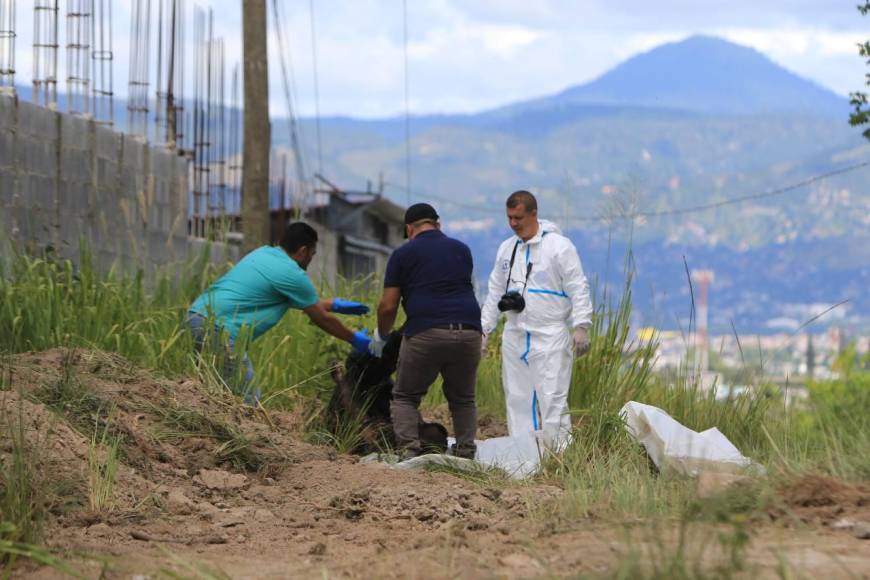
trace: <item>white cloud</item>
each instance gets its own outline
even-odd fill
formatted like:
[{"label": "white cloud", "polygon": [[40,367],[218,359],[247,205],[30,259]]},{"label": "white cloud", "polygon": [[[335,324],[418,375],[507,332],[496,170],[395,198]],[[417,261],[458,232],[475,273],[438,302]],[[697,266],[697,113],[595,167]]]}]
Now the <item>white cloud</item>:
[{"label": "white cloud", "polygon": [[[412,113],[470,112],[551,93],[593,79],[638,52],[697,33],[715,34],[756,48],[792,70],[842,94],[861,87],[866,67],[854,45],[867,37],[866,24],[850,2],[836,4],[809,0],[781,0],[775,4],[744,0],[715,0],[701,4],[693,0],[663,0],[653,3],[632,0],[624,2],[549,0],[530,2],[522,0],[429,0],[408,3],[410,86]],[[404,106],[403,26],[401,5],[393,0],[326,0],[315,2],[321,114],[373,117],[400,114]],[[308,2],[282,2],[287,20],[287,46],[284,54],[292,63],[298,112],[306,116],[314,113],[313,70]],[[114,91],[120,96],[126,95],[129,54],[129,2],[114,2]],[[241,60],[241,2],[210,2],[215,8],[215,34],[225,38],[228,68]],[[18,0],[17,79],[20,84],[31,83],[32,0]],[[281,114],[286,111],[273,29],[269,34],[272,113]],[[61,48],[58,78],[63,89],[65,58]],[[60,45],[65,45],[64,21],[60,23]],[[188,21],[188,40],[192,39],[192,20]]]},{"label": "white cloud", "polygon": [[859,87],[862,82],[865,64],[858,54],[856,45],[870,36],[866,33],[853,31],[834,31],[808,27],[781,29],[777,28],[755,29],[746,28],[724,29],[714,30],[716,34],[734,42],[752,47],[768,56],[776,62],[795,72],[843,95]]},{"label": "white cloud", "polygon": [[532,29],[520,26],[488,25],[476,29],[485,48],[490,52],[502,58],[508,58],[513,56],[520,50],[528,46],[541,38],[543,34]]}]

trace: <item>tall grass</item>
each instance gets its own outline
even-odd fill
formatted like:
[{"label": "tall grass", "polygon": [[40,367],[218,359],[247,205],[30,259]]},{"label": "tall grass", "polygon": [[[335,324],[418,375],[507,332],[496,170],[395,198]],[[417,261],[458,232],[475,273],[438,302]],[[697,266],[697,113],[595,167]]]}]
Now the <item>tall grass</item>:
[{"label": "tall grass", "polygon": [[[190,262],[157,274],[150,288],[141,274],[131,276],[117,269],[100,275],[87,252],[83,251],[78,268],[68,261],[59,262],[19,255],[7,259],[5,269],[0,269],[0,352],[18,352],[47,349],[60,346],[101,349],[120,353],[139,365],[171,375],[193,375],[197,364],[186,323],[187,308],[201,291],[227,268],[212,266],[206,253]],[[284,393],[270,399],[274,405],[290,404],[298,394],[310,395],[327,391],[332,385],[329,374],[321,372],[333,362],[343,360],[350,347],[318,330],[300,311],[291,311],[271,333],[252,343],[242,340],[238,346],[239,356],[247,352],[254,362],[257,383],[266,398],[275,393]],[[352,296],[372,305],[377,299],[369,280],[339,281],[335,288],[323,284],[320,289],[322,296]],[[374,313],[362,318],[354,317],[344,319],[349,326],[374,328]]]},{"label": "tall grass", "polygon": [[0,410],[0,439],[3,443],[0,459],[0,520],[4,524],[0,536],[3,541],[15,544],[24,544],[38,542],[41,538],[48,500],[47,495],[48,491],[41,474],[43,443],[38,437],[32,440],[27,436],[25,424],[26,420],[22,399],[18,398],[18,404],[9,405],[5,399]]},{"label": "tall grass", "polygon": [[112,511],[114,504],[114,492],[119,464],[119,454],[120,438],[111,433],[108,425],[105,425],[98,438],[99,428],[95,426],[94,433],[89,444],[88,453],[88,496],[91,509],[96,512]]},{"label": "tall grass", "polygon": [[[666,377],[653,371],[658,342],[633,340],[629,322],[632,314],[632,278],[627,274],[624,287],[615,303],[607,295],[596,305],[590,353],[576,361],[569,401],[576,425],[575,445],[558,461],[548,465],[547,475],[563,479],[582,512],[602,502],[625,509],[660,509],[663,496],[671,497],[673,506],[682,504],[683,491],[674,492],[675,483],[651,476],[648,463],[641,449],[626,437],[618,411],[629,399],[661,407],[678,421],[698,431],[716,426],[747,455],[777,469],[814,469],[848,478],[867,477],[870,445],[865,414],[856,412],[867,399],[856,398],[850,406],[839,405],[837,396],[814,396],[807,408],[789,408],[766,387],[722,402],[700,387],[685,372]],[[65,346],[97,348],[121,353],[139,365],[170,375],[202,375],[185,322],[188,304],[223,271],[211,265],[206,255],[159,275],[149,287],[141,275],[130,276],[118,271],[100,275],[84,251],[78,269],[67,263],[14,255],[0,277],[0,353]],[[319,398],[324,399],[335,387],[328,369],[344,360],[349,346],[322,333],[301,312],[291,310],[274,329],[253,343],[241,341],[240,348],[252,357],[258,385],[268,406],[287,407]],[[490,356],[481,361],[476,393],[482,414],[504,415],[498,337],[493,337]],[[335,287],[321,286],[321,295],[352,298],[374,306],[378,296],[373,278],[339,282]],[[366,316],[344,318],[348,326],[374,328],[374,312]],[[434,385],[424,404],[444,403],[439,386]],[[866,386],[848,392],[866,393]]]}]

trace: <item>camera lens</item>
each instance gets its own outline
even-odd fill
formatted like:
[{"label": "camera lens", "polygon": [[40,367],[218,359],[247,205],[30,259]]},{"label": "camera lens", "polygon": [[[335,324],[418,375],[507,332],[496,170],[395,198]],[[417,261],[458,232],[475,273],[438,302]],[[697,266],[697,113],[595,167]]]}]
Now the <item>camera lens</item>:
[{"label": "camera lens", "polygon": [[502,312],[512,311],[521,312],[525,309],[525,301],[522,295],[517,292],[511,292],[503,295],[497,305],[498,309]]}]

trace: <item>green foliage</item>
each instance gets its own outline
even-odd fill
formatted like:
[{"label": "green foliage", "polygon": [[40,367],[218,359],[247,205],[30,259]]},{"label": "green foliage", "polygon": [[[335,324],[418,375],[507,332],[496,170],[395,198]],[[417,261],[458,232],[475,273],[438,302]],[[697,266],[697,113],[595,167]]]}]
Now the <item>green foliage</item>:
[{"label": "green foliage", "polygon": [[91,390],[85,387],[75,376],[73,366],[73,358],[76,354],[74,349],[66,349],[61,362],[61,375],[58,380],[41,388],[34,393],[33,397],[44,404],[50,409],[65,416],[79,431],[88,435],[94,435],[101,424],[105,426],[111,404],[97,395]]},{"label": "green foliage", "polygon": [[[850,94],[850,104],[854,107],[854,111],[850,115],[849,121],[852,126],[858,126],[870,123],[870,111],[867,92],[858,91]],[[859,56],[867,59],[867,64],[870,65],[870,39],[858,45]],[[864,4],[857,7],[862,15],[867,15],[870,10],[870,2],[865,0]],[[865,73],[865,84],[870,87],[870,73]],[[870,141],[870,129],[866,129],[862,134]]]},{"label": "green foliage", "polygon": [[[678,421],[697,431],[716,426],[745,454],[765,465],[770,472],[811,470],[851,479],[870,476],[870,430],[862,410],[868,407],[866,374],[855,357],[843,356],[843,380],[811,384],[809,401],[803,406],[786,407],[782,398],[760,383],[742,395],[719,401],[683,372],[665,376],[652,370],[657,350],[657,339],[637,340],[630,331],[632,280],[628,275],[618,301],[604,295],[596,304],[590,353],[576,361],[569,400],[576,431],[572,445],[561,456],[547,459],[540,478],[559,481],[567,492],[560,508],[566,516],[593,514],[677,514],[689,509],[697,494],[693,482],[655,473],[643,449],[627,435],[618,411],[631,399],[661,407]],[[215,362],[195,355],[184,323],[188,303],[220,272],[202,260],[184,266],[181,283],[166,275],[146,289],[141,277],[95,273],[86,258],[78,272],[71,265],[18,256],[0,279],[0,350],[9,352],[60,347],[98,348],[120,353],[140,365],[171,375],[198,376],[205,395],[225,406],[227,414],[205,414],[170,404],[159,409],[163,426],[160,436],[169,438],[206,437],[220,441],[219,459],[247,470],[259,470],[266,461],[262,446],[234,428],[231,414],[238,412],[239,401],[229,394]],[[330,371],[343,361],[349,347],[318,330],[302,313],[291,310],[275,328],[255,342],[241,341],[239,357],[246,351],[253,360],[264,406],[287,408],[301,404],[314,415],[335,387]],[[109,405],[72,374],[72,365],[65,361],[59,381],[34,393],[38,399],[67,417],[90,438],[108,428]],[[477,398],[481,415],[505,415],[498,333],[490,340],[490,355],[483,360],[478,373]],[[310,436],[343,452],[357,447],[364,433],[360,417],[345,417],[346,423],[327,440],[314,420],[309,421]],[[322,296],[344,296],[372,305],[378,298],[371,280],[341,281],[335,288],[321,287]],[[436,383],[425,400],[426,405],[444,404],[443,393]],[[346,320],[356,326],[375,326],[375,313]]]},{"label": "green foliage", "polygon": [[[193,357],[192,341],[186,326],[187,308],[196,296],[224,270],[211,266],[206,255],[158,275],[153,285],[146,288],[143,277],[116,271],[103,275],[96,271],[87,251],[83,249],[80,267],[76,269],[69,261],[56,262],[19,255],[11,256],[7,270],[0,269],[0,352],[17,352],[63,347],[79,347],[117,352],[139,365],[173,376],[199,374],[201,361]],[[301,395],[322,395],[331,390],[332,382],[326,369],[344,358],[349,347],[319,330],[300,311],[291,311],[270,333],[253,343],[241,339],[238,349],[239,358],[247,353],[254,362],[257,384],[272,406],[290,406]],[[91,417],[101,403],[70,381],[59,385],[47,402],[58,410],[72,402],[82,413],[78,426],[90,434]],[[339,281],[336,288],[321,286],[321,295],[353,296],[371,305],[377,298],[369,280]],[[374,313],[360,321],[357,317],[346,320],[350,324],[374,326]]]},{"label": "green foliage", "polygon": [[13,257],[7,271],[0,271],[0,348],[12,352],[39,350],[60,346],[96,348],[118,352],[138,363],[172,372],[180,372],[189,368],[189,338],[183,330],[183,317],[187,305],[203,280],[213,278],[216,273],[201,260],[187,265],[177,274],[182,283],[173,283],[169,277],[159,277],[150,295],[146,291],[142,274],[129,276],[117,271],[104,275],[98,274],[87,252],[83,250],[79,268],[75,269],[70,261],[55,262],[18,255]]},{"label": "green foliage", "polygon": [[12,539],[20,535],[18,528],[10,522],[0,520],[0,563],[5,563],[6,573],[3,577],[8,577],[8,573],[18,558],[26,558],[44,566],[48,566],[68,577],[75,578],[84,578],[82,576],[54,556],[46,548]]},{"label": "green foliage", "polygon": [[338,452],[343,454],[358,453],[360,449],[364,448],[366,441],[367,427],[365,419],[369,404],[365,404],[361,408],[353,410],[342,409],[336,417],[332,418],[331,425],[327,425],[322,416],[318,418],[317,424],[323,425],[316,428],[310,433],[309,438],[313,443],[330,445]]},{"label": "green foliage", "polygon": [[700,525],[691,518],[682,518],[675,531],[660,522],[654,522],[648,527],[626,529],[626,543],[630,548],[621,560],[617,568],[609,573],[610,578],[662,580],[701,580],[705,578],[727,579],[744,576],[749,570],[746,554],[751,538],[748,528],[743,522],[735,522],[722,531],[714,532]]},{"label": "green foliage", "polygon": [[809,386],[810,402],[808,410],[803,412],[802,428],[808,441],[812,443],[818,461],[824,470],[840,477],[851,479],[870,479],[870,415],[867,411],[870,407],[870,372],[851,372],[842,379],[812,382]]},{"label": "green foliage", "polygon": [[40,540],[48,502],[46,485],[41,476],[41,442],[29,440],[26,432],[23,404],[20,400],[14,411],[5,405],[0,410],[0,439],[5,443],[0,458],[0,521],[4,522],[0,540],[14,544],[25,543],[34,543]]},{"label": "green foliage", "polygon": [[53,568],[67,577],[78,578],[83,577],[39,544],[42,539],[45,520],[56,498],[57,489],[63,482],[48,481],[44,472],[44,451],[49,442],[46,436],[36,432],[28,433],[25,426],[27,419],[24,412],[23,399],[19,393],[18,404],[11,410],[5,403],[0,410],[0,469],[0,563],[5,569],[2,576],[6,579],[17,561],[22,558]]},{"label": "green foliage", "polygon": [[96,427],[90,442],[88,450],[89,484],[89,500],[91,509],[96,512],[110,511],[114,506],[114,490],[119,464],[119,452],[120,438],[111,434],[108,426],[104,426],[98,439]]},{"label": "green foliage", "polygon": [[240,430],[225,418],[212,414],[207,414],[200,410],[174,405],[154,409],[161,415],[164,428],[157,433],[158,437],[165,439],[176,440],[192,437],[198,437],[214,439],[220,443],[216,453],[219,460],[229,462],[236,468],[256,472],[266,464],[266,459],[253,448],[253,442]]}]

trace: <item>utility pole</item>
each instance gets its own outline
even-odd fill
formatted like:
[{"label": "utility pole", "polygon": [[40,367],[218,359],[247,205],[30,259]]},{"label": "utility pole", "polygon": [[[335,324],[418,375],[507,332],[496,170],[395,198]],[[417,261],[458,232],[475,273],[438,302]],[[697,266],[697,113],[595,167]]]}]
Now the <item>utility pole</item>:
[{"label": "utility pole", "polygon": [[243,0],[244,94],[244,124],[243,169],[241,224],[243,234],[242,255],[246,254],[262,245],[270,243],[270,227],[268,182],[271,140],[268,104],[267,26],[266,0]]}]

